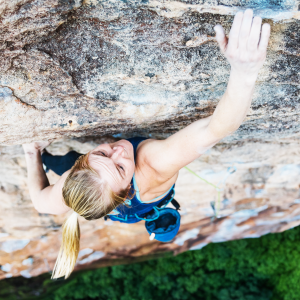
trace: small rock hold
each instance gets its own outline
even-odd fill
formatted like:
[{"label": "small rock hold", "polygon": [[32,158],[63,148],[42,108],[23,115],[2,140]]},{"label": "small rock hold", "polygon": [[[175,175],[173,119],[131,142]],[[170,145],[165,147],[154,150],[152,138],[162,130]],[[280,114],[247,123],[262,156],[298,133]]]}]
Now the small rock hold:
[{"label": "small rock hold", "polygon": [[145,76],[151,78],[155,76],[155,74],[153,73],[148,73],[146,74],[145,75]]}]

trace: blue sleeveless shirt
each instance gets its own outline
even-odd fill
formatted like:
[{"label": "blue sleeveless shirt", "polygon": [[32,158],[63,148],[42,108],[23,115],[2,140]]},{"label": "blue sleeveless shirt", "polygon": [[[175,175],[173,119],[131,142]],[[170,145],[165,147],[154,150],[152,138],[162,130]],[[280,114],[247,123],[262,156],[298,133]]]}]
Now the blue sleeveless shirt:
[{"label": "blue sleeveless shirt", "polygon": [[[154,201],[156,198],[151,200],[146,202],[141,201],[138,187],[135,180],[135,174],[131,181],[132,188],[134,189],[133,193],[135,193],[133,199],[127,199],[124,203],[120,205],[114,210],[114,214],[108,214],[109,218],[114,221],[118,221],[126,223],[134,223],[138,222],[142,220],[147,220],[149,219],[144,217],[157,206],[162,203],[166,201],[166,199],[171,200],[167,202],[170,202],[173,198],[175,193],[174,190],[175,184],[164,194],[158,197],[157,198],[162,197],[160,200]],[[137,148],[140,142],[148,138],[136,137],[134,138],[126,139],[132,144],[134,151],[134,160],[136,163]],[[146,203],[151,202],[152,203]]]}]

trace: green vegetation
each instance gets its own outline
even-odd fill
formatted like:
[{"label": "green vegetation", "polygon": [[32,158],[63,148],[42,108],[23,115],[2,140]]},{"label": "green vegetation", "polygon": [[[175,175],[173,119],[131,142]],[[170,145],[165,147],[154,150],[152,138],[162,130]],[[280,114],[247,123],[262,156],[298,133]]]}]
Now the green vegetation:
[{"label": "green vegetation", "polygon": [[239,300],[287,300],[300,299],[300,226],[282,233],[269,234],[258,239],[247,239],[216,244],[211,244],[200,250],[187,252],[175,257],[164,258],[128,265],[123,265],[76,273],[68,280],[53,282],[49,280],[49,274],[30,279],[13,278],[0,282],[0,299],[10,300],[25,299],[62,300],[85,299],[125,300],[178,299],[183,300],[187,299],[224,300],[234,299]]}]

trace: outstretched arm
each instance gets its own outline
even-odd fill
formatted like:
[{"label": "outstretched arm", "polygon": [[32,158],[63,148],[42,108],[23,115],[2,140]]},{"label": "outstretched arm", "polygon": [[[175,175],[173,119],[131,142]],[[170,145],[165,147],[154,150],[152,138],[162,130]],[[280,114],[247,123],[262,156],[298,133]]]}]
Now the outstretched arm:
[{"label": "outstretched arm", "polygon": [[[254,88],[258,73],[264,62],[266,57],[266,51],[270,32],[270,28],[269,24],[264,24],[261,28],[262,19],[259,17],[253,17],[253,10],[247,10],[244,14],[240,12],[236,15],[229,36],[229,40],[225,37],[224,29],[219,25],[215,26],[216,38],[222,52],[228,60],[231,66],[231,72],[229,82],[225,93],[219,103],[208,125],[208,128],[213,136],[219,140],[237,130],[245,118],[251,103]],[[259,36],[262,28],[261,38]]]},{"label": "outstretched arm", "polygon": [[216,34],[216,38],[222,52],[228,60],[231,66],[231,70],[230,77],[226,91],[216,108],[212,116],[199,120],[195,122],[163,141],[153,140],[144,145],[143,154],[147,164],[154,169],[162,180],[172,178],[183,167],[193,161],[223,138],[237,130],[243,121],[248,111],[250,106],[254,88],[258,73],[264,62],[266,57],[266,51],[270,34],[270,27],[268,23],[261,26],[262,20],[259,16],[253,19],[253,11],[249,9],[244,13],[240,12],[236,14],[228,39],[226,38],[224,30],[220,24],[215,27]]}]

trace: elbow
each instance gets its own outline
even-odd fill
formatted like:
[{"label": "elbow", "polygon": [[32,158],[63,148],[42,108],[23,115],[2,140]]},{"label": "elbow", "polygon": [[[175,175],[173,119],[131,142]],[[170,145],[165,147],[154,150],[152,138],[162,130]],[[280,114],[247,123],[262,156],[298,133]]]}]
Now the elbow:
[{"label": "elbow", "polygon": [[236,126],[233,126],[227,130],[226,135],[224,136],[228,136],[234,133],[239,129],[240,125]]},{"label": "elbow", "polygon": [[214,139],[220,140],[232,134],[238,130],[240,126],[240,124],[233,124],[230,126],[226,126],[215,128],[214,127],[210,128],[209,132],[216,138]]},{"label": "elbow", "polygon": [[35,196],[31,196],[31,198],[33,206],[38,213],[47,213],[43,208],[43,206],[41,204],[40,197],[37,195],[33,195]]},{"label": "elbow", "polygon": [[33,204],[33,205],[35,209],[38,213],[45,213],[45,212],[40,205],[39,205],[33,201],[32,200]]}]

